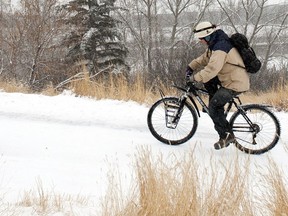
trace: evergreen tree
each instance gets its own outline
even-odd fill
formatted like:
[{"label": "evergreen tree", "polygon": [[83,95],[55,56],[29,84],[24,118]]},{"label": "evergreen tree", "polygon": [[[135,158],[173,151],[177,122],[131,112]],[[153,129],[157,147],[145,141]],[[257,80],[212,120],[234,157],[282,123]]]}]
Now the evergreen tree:
[{"label": "evergreen tree", "polygon": [[124,67],[127,69],[125,62],[125,58],[127,54],[127,49],[121,41],[121,36],[117,28],[117,26],[120,22],[111,16],[111,13],[117,9],[114,5],[116,0],[73,0],[64,6],[69,13],[69,17],[67,20],[67,24],[71,25],[71,30],[66,38],[65,43],[69,48],[68,58],[74,61],[77,60],[87,60],[90,71],[90,73],[94,74],[108,67],[110,72],[112,68]]}]

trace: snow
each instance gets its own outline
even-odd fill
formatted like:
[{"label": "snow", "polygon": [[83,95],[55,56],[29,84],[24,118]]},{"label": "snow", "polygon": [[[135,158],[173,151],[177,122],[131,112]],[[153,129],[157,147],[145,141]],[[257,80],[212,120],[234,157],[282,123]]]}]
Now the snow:
[{"label": "snow", "polygon": [[[241,152],[232,146],[220,151],[213,150],[213,144],[218,138],[213,128],[212,122],[206,114],[202,113],[197,131],[194,137],[186,143],[178,146],[165,145],[156,140],[149,132],[146,122],[147,113],[149,109],[149,105],[141,105],[132,101],[127,102],[114,100],[97,100],[85,97],[78,97],[68,92],[55,96],[49,96],[30,94],[0,92],[0,126],[1,130],[0,159],[0,193],[2,206],[19,202],[25,192],[33,190],[41,185],[54,193],[86,197],[94,201],[93,205],[78,209],[80,215],[88,215],[91,210],[95,213],[99,208],[99,204],[106,192],[107,186],[107,176],[111,170],[117,170],[128,184],[132,177],[133,162],[140,147],[148,147],[156,156],[160,154],[168,155],[173,154],[181,158],[193,148],[197,156],[209,167],[211,155],[217,160],[221,160],[228,164],[236,155],[244,159],[250,157],[251,161],[265,166],[268,158],[274,159],[280,168],[287,169],[288,160],[287,153],[287,127],[288,114],[283,112],[276,113],[281,122],[282,128],[282,134],[279,143],[268,153],[258,156],[250,156]],[[30,207],[16,208],[23,215],[32,215]],[[60,212],[56,215],[69,215],[69,212]],[[76,212],[77,206],[73,206]]]}]

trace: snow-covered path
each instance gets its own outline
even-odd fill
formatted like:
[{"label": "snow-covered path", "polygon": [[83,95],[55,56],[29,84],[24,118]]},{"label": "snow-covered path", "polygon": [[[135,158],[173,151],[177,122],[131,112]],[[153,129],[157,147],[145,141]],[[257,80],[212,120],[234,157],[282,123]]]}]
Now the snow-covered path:
[{"label": "snow-covered path", "polygon": [[[1,155],[0,162],[0,193],[7,202],[16,202],[24,191],[30,191],[41,180],[44,186],[52,188],[56,192],[74,195],[83,195],[97,199],[104,195],[107,182],[107,171],[116,166],[123,176],[131,177],[131,171],[135,153],[140,146],[148,146],[153,152],[168,155],[172,153],[180,157],[196,146],[195,153],[204,160],[202,164],[209,163],[211,153],[217,159],[229,162],[236,155],[245,158],[250,157],[233,147],[218,151],[213,150],[213,144],[217,138],[216,132],[214,131],[212,121],[203,113],[200,119],[198,129],[195,136],[185,144],[177,146],[170,146],[159,143],[150,133],[147,127],[146,118],[149,107],[132,102],[108,100],[98,100],[76,97],[70,94],[64,94],[52,97],[39,95],[0,92],[0,124],[1,138],[0,151]],[[283,168],[288,166],[287,148],[288,134],[288,113],[277,113],[282,125],[282,133],[281,140],[274,149],[266,154],[252,157],[252,161],[264,164],[268,156],[274,160]]]}]

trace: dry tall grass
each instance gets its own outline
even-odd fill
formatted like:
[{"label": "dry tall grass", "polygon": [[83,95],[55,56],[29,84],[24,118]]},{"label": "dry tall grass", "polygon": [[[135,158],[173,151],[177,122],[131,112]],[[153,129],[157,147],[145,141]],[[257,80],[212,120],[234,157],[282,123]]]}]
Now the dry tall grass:
[{"label": "dry tall grass", "polygon": [[[176,216],[232,216],[266,215],[269,216],[288,215],[288,208],[287,181],[283,181],[283,176],[276,164],[270,161],[271,166],[268,168],[268,172],[264,173],[250,170],[250,158],[243,162],[243,158],[236,158],[227,164],[220,164],[218,159],[211,157],[211,167],[205,167],[195,156],[193,151],[189,153],[180,159],[172,155],[167,159],[160,154],[156,159],[150,151],[146,149],[142,149],[137,156],[135,170],[135,178],[131,187],[133,189],[129,196],[123,197],[123,193],[119,193],[120,186],[117,183],[117,188],[110,188],[107,194],[103,208],[103,216]],[[255,185],[260,187],[253,188]]]},{"label": "dry tall grass", "polygon": [[282,86],[278,87],[273,90],[269,92],[263,93],[262,96],[266,99],[265,101],[269,104],[279,109],[280,110],[288,111],[288,96],[287,98],[288,92],[288,86],[286,85],[287,86]]},{"label": "dry tall grass", "polygon": [[[22,83],[13,81],[6,82],[4,81],[0,81],[0,89],[5,92],[11,93],[15,92],[20,93],[33,93],[33,91],[26,85]],[[42,90],[41,94],[51,96],[59,94],[53,87],[54,86],[50,85],[48,86]]]},{"label": "dry tall grass", "polygon": [[[138,73],[134,77],[130,77],[129,80],[122,74],[114,75],[116,74],[111,74],[107,77],[90,80],[89,73],[85,65],[80,65],[80,72],[74,76],[63,82],[55,88],[51,85],[42,90],[41,94],[52,96],[61,93],[58,91],[60,86],[70,89],[77,95],[82,96],[86,96],[98,99],[112,99],[129,101],[130,100],[142,103],[151,104],[160,97],[159,93],[157,89],[162,89],[166,95],[176,95],[180,92],[170,86],[165,86],[160,80],[156,80],[151,84],[148,85],[142,73]],[[288,109],[288,98],[287,100],[288,89],[288,85],[279,85],[272,90],[266,92],[258,93],[248,92],[241,95],[241,99],[243,103],[263,103],[272,105],[277,109],[287,111]],[[0,89],[6,92],[13,92],[32,93],[28,86],[21,83],[13,82],[6,82],[2,81],[0,84]]]},{"label": "dry tall grass", "polygon": [[78,204],[84,206],[88,204],[90,198],[81,195],[75,196],[68,195],[64,194],[58,194],[53,191],[53,189],[49,190],[47,189],[39,177],[36,182],[36,189],[32,189],[29,191],[25,191],[20,198],[20,201],[16,205],[20,207],[30,208],[39,215],[54,215],[54,213],[65,211],[63,212],[71,212],[70,216],[75,214],[72,214],[73,210],[73,205]]},{"label": "dry tall grass", "polygon": [[264,202],[269,210],[270,211],[270,215],[277,215],[281,216],[288,215],[288,190],[287,186],[288,182],[288,179],[284,177],[283,173],[287,171],[285,170],[284,170],[277,166],[277,165],[274,161],[270,160],[269,174],[264,177],[264,181],[265,180],[268,187],[267,188],[269,192]]},{"label": "dry tall grass", "polygon": [[[154,86],[147,87],[144,77],[140,73],[134,77],[133,81],[128,82],[125,76],[121,75],[110,75],[108,79],[101,79],[91,82],[87,74],[89,73],[84,73],[86,74],[83,79],[79,80],[76,82],[71,82],[70,87],[76,94],[84,96],[90,96],[99,99],[105,99],[130,100],[135,101],[140,103],[144,103],[151,104],[160,97],[159,92],[154,90],[159,88],[163,90],[166,95],[176,95],[180,92],[170,86],[163,85],[160,80],[154,82]],[[269,104],[273,106],[280,111],[288,111],[288,101],[287,97],[288,91],[288,86],[281,86],[269,91],[257,93],[249,92],[242,94],[240,97],[243,103],[258,103]]]},{"label": "dry tall grass", "polygon": [[91,206],[89,198],[80,195],[76,197],[66,194],[62,195],[56,194],[53,190],[48,190],[39,178],[36,183],[36,189],[24,192],[20,201],[15,205],[11,204],[0,206],[0,215],[20,215],[24,212],[31,212],[31,215],[75,215],[129,216],[236,216],[283,216],[288,214],[288,192],[287,179],[283,174],[283,170],[268,156],[268,165],[260,164],[263,169],[254,166],[250,157],[240,157],[236,155],[234,159],[222,158],[210,155],[210,164],[203,163],[193,149],[180,157],[172,154],[165,157],[161,154],[156,155],[147,148],[140,148],[136,155],[134,166],[134,173],[130,187],[121,187],[128,182],[122,182],[119,171],[113,169],[108,178],[108,189],[100,210],[98,207],[95,211],[85,211],[85,207]]},{"label": "dry tall grass", "polygon": [[145,150],[143,154],[139,159],[137,167],[140,195],[138,215],[163,215],[167,216],[171,215],[235,215],[240,212],[246,215],[253,215],[251,207],[246,196],[247,189],[245,180],[246,176],[241,175],[237,163],[233,163],[233,166],[225,167],[223,176],[221,172],[223,166],[218,164],[218,167],[212,165],[214,171],[203,170],[201,165],[193,155],[193,152],[183,159],[179,160],[175,159],[171,167],[167,167],[166,163],[160,158],[156,162],[150,157],[151,153]]},{"label": "dry tall grass", "polygon": [[[130,100],[135,101],[140,103],[144,103],[151,104],[156,100],[160,98],[160,93],[154,89],[159,88],[163,90],[166,95],[178,95],[179,91],[178,91],[170,86],[164,86],[161,81],[157,82],[157,87],[150,88],[146,88],[145,81],[141,74],[138,74],[134,79],[133,83],[128,83],[127,79],[122,75],[114,76],[110,76],[108,80],[100,80],[92,82],[88,79],[83,79],[77,82],[71,83],[70,88],[77,94],[83,96],[90,96],[94,98],[101,99],[105,99]],[[251,103],[268,104],[274,106],[277,110],[282,111],[288,111],[288,101],[287,97],[288,91],[288,86],[284,86],[286,87],[277,88],[267,92],[257,93],[250,92],[244,93],[240,96],[243,103]]]},{"label": "dry tall grass", "polygon": [[[109,75],[109,77],[105,79],[100,79],[96,81],[90,81],[88,77],[79,81],[71,83],[69,87],[75,93],[78,95],[92,97],[98,99],[112,99],[130,101],[128,100],[136,101],[140,103],[151,103],[156,100],[159,96],[158,91],[155,95],[155,88],[146,88],[145,81],[141,74],[136,75],[133,80],[128,82],[127,78],[123,75],[119,74],[120,75]],[[169,87],[165,87],[160,81],[157,86],[166,91],[167,92],[171,92],[171,89]]]},{"label": "dry tall grass", "polygon": [[4,91],[9,93],[14,92],[28,93],[30,92],[29,88],[25,84],[16,82],[14,81],[10,81],[8,82],[4,81],[0,81],[0,89],[2,89]]}]

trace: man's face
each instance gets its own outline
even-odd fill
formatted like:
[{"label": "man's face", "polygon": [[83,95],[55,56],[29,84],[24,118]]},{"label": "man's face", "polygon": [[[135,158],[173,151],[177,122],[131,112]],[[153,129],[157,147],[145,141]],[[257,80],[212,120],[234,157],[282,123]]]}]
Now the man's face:
[{"label": "man's face", "polygon": [[207,45],[208,45],[208,42],[204,39],[206,38],[199,38],[200,42],[201,43]]}]

